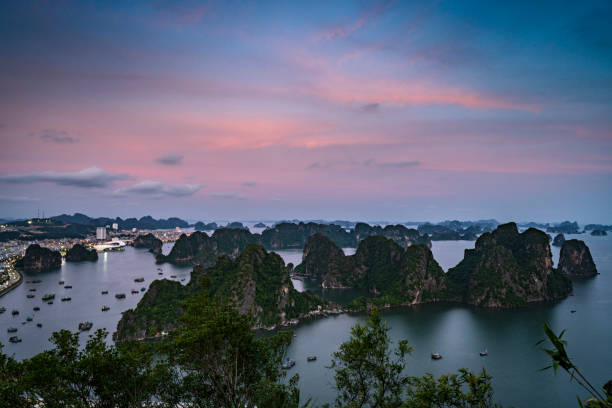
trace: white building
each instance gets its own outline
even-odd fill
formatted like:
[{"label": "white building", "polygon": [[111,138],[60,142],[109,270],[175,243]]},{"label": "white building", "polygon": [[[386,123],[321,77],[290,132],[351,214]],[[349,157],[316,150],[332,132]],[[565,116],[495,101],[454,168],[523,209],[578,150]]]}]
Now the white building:
[{"label": "white building", "polygon": [[112,229],[114,230],[118,230],[118,223],[113,223],[112,225]]},{"label": "white building", "polygon": [[97,227],[96,232],[96,239],[99,240],[107,240],[106,227]]}]

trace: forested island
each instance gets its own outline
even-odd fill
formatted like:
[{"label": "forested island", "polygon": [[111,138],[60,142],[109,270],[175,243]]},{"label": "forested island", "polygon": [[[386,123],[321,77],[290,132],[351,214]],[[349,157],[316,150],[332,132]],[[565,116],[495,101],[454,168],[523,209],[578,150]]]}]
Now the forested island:
[{"label": "forested island", "polygon": [[[343,308],[349,311],[361,311],[376,306],[385,308],[435,302],[453,302],[491,308],[514,308],[537,302],[552,301],[565,298],[572,292],[571,276],[593,276],[594,264],[586,246],[582,241],[569,240],[564,243],[558,270],[554,268],[547,233],[531,228],[520,234],[515,223],[507,223],[479,236],[474,249],[466,250],[462,261],[445,274],[426,244],[413,244],[406,247],[383,235],[370,235],[361,240],[354,255],[346,256],[340,247],[330,237],[318,232],[309,237],[303,251],[303,262],[293,270],[293,274],[318,280],[323,289],[363,289],[370,295],[354,299]],[[289,277],[290,270],[278,255],[266,251],[257,235],[241,229],[220,229],[211,236],[199,232],[181,237],[168,256],[158,255],[158,260],[171,257],[174,262],[194,263],[190,284],[183,286],[177,282],[165,280],[154,281],[136,309],[125,312],[118,326],[116,339],[145,338],[157,332],[174,328],[182,312],[181,303],[207,290],[213,295],[228,299],[240,312],[254,314],[256,328],[268,328],[288,324],[291,320],[320,314],[321,310],[340,309],[312,293],[295,291]]]}]

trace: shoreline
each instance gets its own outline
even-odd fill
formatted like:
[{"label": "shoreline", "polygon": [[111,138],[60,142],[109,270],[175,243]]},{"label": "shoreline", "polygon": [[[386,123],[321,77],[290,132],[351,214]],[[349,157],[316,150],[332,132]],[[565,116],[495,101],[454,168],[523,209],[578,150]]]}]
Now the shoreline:
[{"label": "shoreline", "polygon": [[23,281],[23,274],[19,271],[15,269],[15,273],[17,273],[18,277],[18,279],[9,284],[10,285],[5,288],[1,290],[0,291],[0,297],[1,297],[12,290],[20,285]]}]

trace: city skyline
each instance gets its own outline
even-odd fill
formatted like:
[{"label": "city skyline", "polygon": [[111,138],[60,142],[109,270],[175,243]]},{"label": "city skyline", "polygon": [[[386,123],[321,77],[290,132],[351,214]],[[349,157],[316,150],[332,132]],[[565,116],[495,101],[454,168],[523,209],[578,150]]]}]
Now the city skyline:
[{"label": "city skyline", "polygon": [[31,217],[39,207],[48,215],[79,212],[94,216],[240,220],[321,219],[419,221],[486,219],[553,222],[612,223],[612,111],[612,8],[608,2],[497,4],[482,2],[393,2],[233,3],[122,2],[4,3],[0,6],[0,202],[0,217]]}]

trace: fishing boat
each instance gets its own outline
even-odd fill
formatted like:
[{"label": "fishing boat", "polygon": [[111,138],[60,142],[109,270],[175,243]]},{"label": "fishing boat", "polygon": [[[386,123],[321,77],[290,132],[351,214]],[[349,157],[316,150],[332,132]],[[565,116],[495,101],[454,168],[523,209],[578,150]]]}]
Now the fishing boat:
[{"label": "fishing boat", "polygon": [[147,289],[145,287],[141,287],[140,291],[143,292]]},{"label": "fishing boat", "polygon": [[48,305],[52,305],[53,303],[53,301],[48,301],[47,303]]},{"label": "fishing boat", "polygon": [[28,316],[26,319],[27,322],[30,322],[34,319],[32,317]]},{"label": "fishing boat", "polygon": [[29,290],[30,292],[34,292],[38,289],[34,288],[30,288]]},{"label": "fishing boat", "polygon": [[65,282],[62,280],[60,282],[59,280],[59,285],[64,285]]},{"label": "fishing boat", "polygon": [[8,333],[13,333],[18,331],[19,330],[15,327],[9,327],[7,330]]},{"label": "fishing boat", "polygon": [[36,306],[34,307],[33,308],[34,311],[39,311],[40,309],[40,307]]},{"label": "fishing boat", "polygon": [[574,313],[576,312],[576,310],[572,310],[569,312]]},{"label": "fishing boat", "polygon": [[432,353],[431,355],[431,359],[436,360],[442,359],[442,355],[439,353]]},{"label": "fishing boat", "polygon": [[117,293],[116,295],[115,293],[115,297],[118,299],[124,299],[126,297],[124,293]]},{"label": "fishing boat", "polygon": [[138,294],[140,292],[138,290],[134,289],[130,291],[132,292],[130,293],[134,294]]},{"label": "fishing boat", "polygon": [[19,315],[19,311],[15,309],[16,310],[12,310],[12,315]]},{"label": "fishing boat", "polygon": [[486,350],[482,351],[479,352],[480,356],[488,356],[488,351],[485,349]]},{"label": "fishing boat", "polygon": [[71,301],[71,297],[63,297],[62,296],[61,301],[65,302],[66,301]]},{"label": "fishing boat", "polygon": [[45,294],[44,296],[43,294],[42,301],[47,301],[51,300],[55,298],[55,294]]},{"label": "fishing boat", "polygon": [[315,361],[317,360],[317,356],[313,356],[315,355],[311,356],[307,356],[307,361]]},{"label": "fishing boat", "polygon": [[88,321],[84,322],[79,323],[78,328],[79,330],[83,331],[87,331],[91,329],[93,325],[93,323]]},{"label": "fishing boat", "polygon": [[176,278],[178,276],[174,275],[169,276],[172,278]]},{"label": "fishing boat", "polygon": [[158,275],[163,275],[163,273],[162,272],[158,272]]},{"label": "fishing boat", "polygon": [[40,328],[42,327],[42,323],[37,323],[36,326]]},{"label": "fishing boat", "polygon": [[31,293],[26,296],[28,298],[34,298],[35,296],[35,295]]},{"label": "fishing boat", "polygon": [[109,293],[108,290],[104,290],[100,292],[102,293],[100,294],[105,295]]},{"label": "fishing boat", "polygon": [[103,305],[101,309],[103,312],[106,311],[110,310],[110,307],[106,305]]},{"label": "fishing boat", "polygon": [[18,343],[22,341],[22,339],[16,336],[12,336],[9,338],[9,342],[14,343]]},{"label": "fishing boat", "polygon": [[295,366],[296,363],[295,360],[288,359],[283,362],[282,361],[281,368],[284,369],[289,369]]},{"label": "fishing boat", "polygon": [[143,277],[139,277],[139,278],[134,279],[134,282],[144,282],[144,278]]},{"label": "fishing boat", "polygon": [[63,287],[66,289],[72,289],[72,285],[67,285]]},{"label": "fishing boat", "polygon": [[35,283],[40,283],[43,281],[39,279],[35,279],[30,282],[37,284]]},{"label": "fishing boat", "polygon": [[0,307],[0,314],[4,313],[7,309],[4,307]]}]

